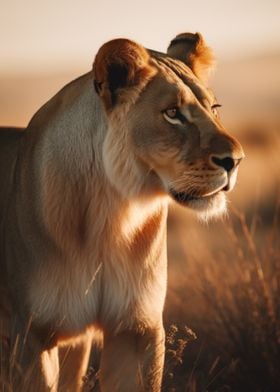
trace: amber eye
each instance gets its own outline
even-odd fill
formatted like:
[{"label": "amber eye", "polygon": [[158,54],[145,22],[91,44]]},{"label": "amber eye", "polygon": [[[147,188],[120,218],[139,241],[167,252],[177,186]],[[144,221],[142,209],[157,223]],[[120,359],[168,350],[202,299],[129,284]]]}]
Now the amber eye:
[{"label": "amber eye", "polygon": [[168,109],[165,111],[166,115],[172,119],[176,119],[174,118],[178,117],[178,109],[176,108],[170,108],[172,109]]},{"label": "amber eye", "polygon": [[183,116],[178,108],[174,107],[175,108],[170,108],[163,111],[163,116],[168,123],[175,125],[180,125],[184,124],[185,120],[185,117]]}]

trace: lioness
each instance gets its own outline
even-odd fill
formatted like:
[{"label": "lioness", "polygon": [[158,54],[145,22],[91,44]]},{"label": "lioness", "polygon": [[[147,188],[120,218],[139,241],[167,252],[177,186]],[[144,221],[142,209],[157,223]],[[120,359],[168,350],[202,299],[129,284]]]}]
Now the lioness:
[{"label": "lioness", "polygon": [[[80,391],[89,356],[92,331],[99,329],[103,332],[104,340],[100,376],[101,391],[160,391],[164,356],[164,335],[162,316],[166,290],[166,223],[168,204],[170,198],[208,217],[222,213],[226,209],[225,193],[233,188],[243,152],[239,143],[225,132],[217,113],[218,104],[207,86],[207,75],[213,61],[211,50],[205,45],[201,35],[188,33],[177,36],[171,43],[166,54],[155,52],[127,39],[112,40],[101,47],[96,56],[92,71],[67,85],[35,114],[25,131],[2,129],[0,136],[1,273],[0,277],[1,307],[2,367],[1,384],[7,383],[16,391]],[[69,340],[70,352],[59,365],[57,346]],[[68,376],[59,377],[59,366],[68,370]]]}]

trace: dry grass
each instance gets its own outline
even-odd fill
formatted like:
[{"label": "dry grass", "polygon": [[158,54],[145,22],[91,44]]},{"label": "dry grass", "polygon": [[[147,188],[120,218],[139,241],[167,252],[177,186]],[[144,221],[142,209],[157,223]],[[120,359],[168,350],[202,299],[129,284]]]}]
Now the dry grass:
[{"label": "dry grass", "polygon": [[[194,330],[198,338],[183,353],[179,352],[182,363],[173,376],[174,382],[165,386],[164,391],[280,391],[280,303],[279,299],[280,285],[280,265],[279,198],[275,196],[274,203],[274,212],[260,211],[252,215],[246,215],[232,209],[230,218],[222,224],[209,225],[210,236],[218,235],[221,246],[212,248],[206,243],[192,242],[194,255],[190,255],[186,241],[186,226],[176,225],[176,237],[181,245],[181,253],[177,258],[177,272],[173,272],[166,309],[166,323],[172,322],[181,325],[187,324]],[[181,339],[188,340],[184,335]]]}]

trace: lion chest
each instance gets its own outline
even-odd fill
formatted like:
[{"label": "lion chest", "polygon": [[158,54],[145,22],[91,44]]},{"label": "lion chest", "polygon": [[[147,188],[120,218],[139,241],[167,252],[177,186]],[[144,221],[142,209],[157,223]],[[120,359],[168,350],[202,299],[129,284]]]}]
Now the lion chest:
[{"label": "lion chest", "polygon": [[89,236],[87,245],[81,253],[71,254],[67,257],[60,258],[43,263],[44,267],[33,277],[29,295],[32,311],[41,323],[59,324],[64,331],[79,331],[90,325],[97,323],[102,326],[114,326],[123,321],[128,325],[133,324],[136,318],[144,319],[148,322],[154,315],[162,312],[166,288],[166,211],[152,204],[146,215],[138,207],[130,208],[121,220],[116,219],[117,225],[108,224],[102,234]]},{"label": "lion chest", "polygon": [[[47,268],[44,273],[40,272],[32,282],[29,295],[32,312],[40,324],[48,324],[57,325],[63,333],[78,332],[91,325],[95,324],[113,327],[122,322],[128,326],[133,324],[137,318],[148,320],[152,318],[155,313],[162,311],[166,287],[166,257],[162,254],[146,254],[138,255],[130,251],[111,248],[111,252],[105,251],[101,259],[91,256],[90,260],[80,259],[68,261],[70,266],[66,272],[64,268],[55,267],[55,269]],[[84,268],[76,268],[79,264]]]}]

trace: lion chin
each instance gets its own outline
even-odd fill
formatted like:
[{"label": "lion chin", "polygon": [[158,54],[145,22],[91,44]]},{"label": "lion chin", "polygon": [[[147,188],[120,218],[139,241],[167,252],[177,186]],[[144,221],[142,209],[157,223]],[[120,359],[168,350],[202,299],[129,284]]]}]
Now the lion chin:
[{"label": "lion chin", "polygon": [[207,196],[202,196],[198,197],[189,195],[183,192],[176,192],[171,189],[170,194],[173,200],[174,200],[179,204],[192,210],[197,214],[199,220],[206,222],[212,219],[219,218],[227,213],[227,199],[225,194],[223,191],[219,191],[211,195]]}]

